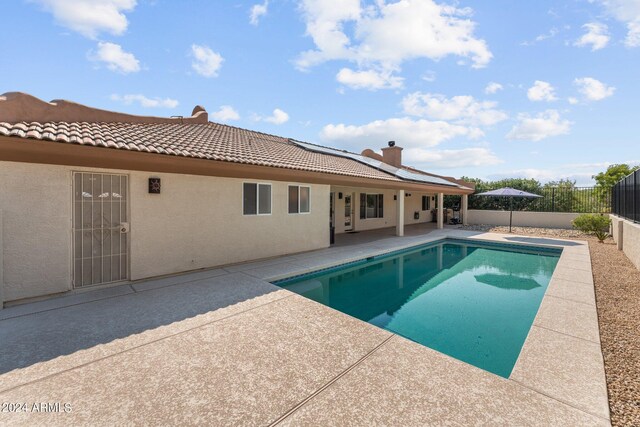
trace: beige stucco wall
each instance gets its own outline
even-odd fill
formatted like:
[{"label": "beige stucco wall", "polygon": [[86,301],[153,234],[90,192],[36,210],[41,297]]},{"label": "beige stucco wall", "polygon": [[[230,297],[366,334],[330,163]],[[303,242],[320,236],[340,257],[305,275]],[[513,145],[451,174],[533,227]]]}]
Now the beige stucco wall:
[{"label": "beige stucco wall", "polygon": [[[354,231],[362,231],[388,227],[393,227],[396,225],[397,201],[393,199],[397,191],[391,190],[383,190],[367,188],[349,187],[343,187],[333,186],[330,190],[335,193],[335,206],[336,234],[345,233],[345,200],[344,196],[351,194],[353,198],[352,206]],[[360,193],[377,194],[384,194],[383,210],[384,218],[360,219]],[[421,194],[410,192],[411,197],[405,197],[405,225],[431,221],[431,216],[430,212],[421,210]],[[417,220],[414,219],[414,211],[420,211],[420,218]],[[339,199],[339,193],[343,193],[343,198]],[[431,200],[431,207],[434,206],[435,201]]]},{"label": "beige stucco wall", "polygon": [[8,162],[0,162],[0,208],[3,212],[3,284],[5,301],[65,291],[70,288],[71,262],[71,172],[64,167],[37,166],[29,164]]},{"label": "beige stucco wall", "polygon": [[633,223],[633,222],[611,214],[612,224],[612,233],[614,240],[618,243],[618,247],[623,250],[626,255],[639,270],[640,268],[640,224]]},{"label": "beige stucco wall", "polygon": [[[513,211],[513,226],[539,227],[548,228],[561,228],[568,229],[572,228],[571,221],[581,214],[577,213],[541,212],[533,212]],[[477,210],[468,210],[468,216],[469,224],[501,225],[504,226],[509,226],[509,211]]]},{"label": "beige stucco wall", "polygon": [[[431,194],[409,192],[410,196],[405,198],[405,225],[421,223],[427,222],[431,222],[432,218],[431,209],[435,208],[435,197]],[[431,198],[430,205],[430,210],[426,211],[422,211],[422,195],[426,195]],[[419,214],[419,219],[414,219],[414,214],[417,210]]]},{"label": "beige stucco wall", "polygon": [[[307,214],[288,215],[287,210],[287,182],[272,182],[272,214],[263,216],[242,216],[242,180],[238,179],[141,172],[130,172],[8,162],[0,162],[0,208],[2,212],[4,297],[7,301],[71,290],[71,235],[72,171],[85,171],[129,174],[130,206],[130,276],[131,280],[326,247],[329,243],[328,218],[329,204],[329,185],[311,185],[311,212]],[[148,194],[148,177],[160,177],[162,181],[162,194]]]}]

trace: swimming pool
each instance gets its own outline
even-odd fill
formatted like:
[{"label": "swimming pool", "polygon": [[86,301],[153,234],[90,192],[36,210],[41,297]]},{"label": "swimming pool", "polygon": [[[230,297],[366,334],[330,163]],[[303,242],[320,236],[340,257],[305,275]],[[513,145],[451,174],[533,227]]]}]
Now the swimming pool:
[{"label": "swimming pool", "polygon": [[277,281],[274,284],[441,352],[506,378],[510,375],[532,324],[561,253],[560,249],[531,247],[463,240],[445,239],[433,243],[308,274]]}]

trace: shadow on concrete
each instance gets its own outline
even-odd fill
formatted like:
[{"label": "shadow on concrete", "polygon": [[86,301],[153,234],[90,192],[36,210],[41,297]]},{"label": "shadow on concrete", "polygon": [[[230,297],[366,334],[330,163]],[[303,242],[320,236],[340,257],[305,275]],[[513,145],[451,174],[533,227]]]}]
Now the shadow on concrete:
[{"label": "shadow on concrete", "polygon": [[[0,321],[0,374],[26,367],[97,346],[227,307],[280,290],[278,287],[243,274],[237,273],[135,293],[110,298],[7,319]],[[261,304],[247,304],[248,309]],[[166,336],[172,335],[168,330]]]},{"label": "shadow on concrete", "polygon": [[[378,229],[360,231],[357,233],[340,233],[335,236],[335,244],[331,247],[345,247],[376,242],[385,239],[393,238],[397,237],[395,226]],[[404,233],[405,237],[410,237],[424,235],[436,230],[437,228],[435,223],[427,222],[429,223],[424,223],[405,225]]]}]

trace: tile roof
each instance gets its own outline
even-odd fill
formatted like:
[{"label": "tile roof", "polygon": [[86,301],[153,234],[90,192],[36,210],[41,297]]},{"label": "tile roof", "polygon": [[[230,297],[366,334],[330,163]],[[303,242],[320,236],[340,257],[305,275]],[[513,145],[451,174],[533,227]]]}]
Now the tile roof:
[{"label": "tile roof", "polygon": [[403,181],[397,177],[352,159],[307,150],[293,143],[289,139],[281,137],[210,122],[202,124],[160,123],[91,122],[26,122],[12,123],[0,122],[0,135],[5,136],[65,143],[196,158],[290,169],[392,181]]}]

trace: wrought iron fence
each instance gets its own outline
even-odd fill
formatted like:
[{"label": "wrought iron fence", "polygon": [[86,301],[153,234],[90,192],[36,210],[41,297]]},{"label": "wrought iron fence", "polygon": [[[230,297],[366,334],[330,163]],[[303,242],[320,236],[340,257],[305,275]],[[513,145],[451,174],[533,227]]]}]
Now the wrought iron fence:
[{"label": "wrought iron fence", "polygon": [[615,214],[635,222],[640,222],[640,169],[639,169],[624,178],[613,186],[612,193],[612,212]]},{"label": "wrought iron fence", "polygon": [[[544,187],[532,192],[543,197],[534,199],[524,198],[513,198],[513,210],[541,212],[595,213],[607,213],[611,211],[611,189],[596,187]],[[510,198],[506,197],[493,197],[472,195],[469,199],[469,209],[490,210],[509,210]],[[493,188],[477,188],[476,193],[493,190]]]}]

